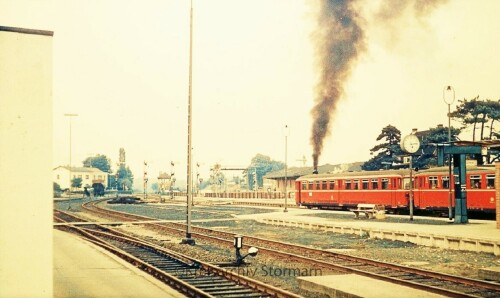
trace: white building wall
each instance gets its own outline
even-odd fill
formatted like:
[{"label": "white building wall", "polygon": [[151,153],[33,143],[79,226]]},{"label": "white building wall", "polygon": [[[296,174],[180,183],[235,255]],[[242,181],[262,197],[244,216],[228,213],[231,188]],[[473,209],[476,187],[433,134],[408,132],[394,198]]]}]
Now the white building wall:
[{"label": "white building wall", "polygon": [[52,206],[52,90],[52,32],[27,30],[0,26],[0,202],[2,207],[0,211],[0,241],[1,245],[0,256],[0,297],[52,297]]},{"label": "white building wall", "polygon": [[59,184],[62,189],[69,189],[71,182],[72,178],[82,178],[82,187],[74,190],[83,190],[83,187],[91,187],[94,180],[102,180],[103,187],[107,188],[108,184],[108,174],[97,169],[81,171],[74,169],[71,172],[71,179],[70,176],[70,172],[67,168],[63,167],[58,167],[53,170],[52,176],[54,182]]},{"label": "white building wall", "polygon": [[62,190],[63,189],[69,189],[70,185],[70,180],[69,173],[70,172],[65,169],[60,167],[53,170],[53,181],[57,183],[58,183]]}]

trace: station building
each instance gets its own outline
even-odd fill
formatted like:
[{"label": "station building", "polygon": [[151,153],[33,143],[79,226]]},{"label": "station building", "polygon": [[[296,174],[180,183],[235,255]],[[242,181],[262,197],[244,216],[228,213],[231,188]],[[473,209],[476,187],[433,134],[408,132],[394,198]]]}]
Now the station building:
[{"label": "station building", "polygon": [[83,190],[83,187],[92,187],[92,185],[96,183],[101,183],[106,189],[108,185],[108,173],[104,172],[97,168],[89,167],[71,167],[71,172],[69,166],[60,166],[53,169],[53,181],[59,184],[62,189],[69,189],[71,185],[71,181],[75,178],[81,178],[82,180],[81,187],[72,189],[73,190]]}]

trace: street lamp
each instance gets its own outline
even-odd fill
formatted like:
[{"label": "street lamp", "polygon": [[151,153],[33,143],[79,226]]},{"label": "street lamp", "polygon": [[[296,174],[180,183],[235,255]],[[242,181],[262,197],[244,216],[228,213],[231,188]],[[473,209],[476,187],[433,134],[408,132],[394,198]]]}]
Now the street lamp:
[{"label": "street lamp", "polygon": [[190,5],[190,36],[189,59],[189,75],[188,98],[188,127],[187,162],[187,187],[186,228],[186,237],[182,241],[183,244],[195,245],[195,240],[191,238],[191,214],[192,190],[192,48],[193,26],[193,1],[191,0]]},{"label": "street lamp", "polygon": [[285,199],[285,203],[284,212],[288,212],[287,207],[287,200],[288,196],[287,187],[287,139],[289,134],[289,130],[288,125],[285,125],[284,131],[285,141],[285,174],[284,185]]},{"label": "street lamp", "polygon": [[70,113],[66,113],[68,114],[64,114],[64,116],[69,117],[70,121],[69,140],[69,185],[70,191],[69,195],[71,198],[71,192],[72,184],[71,180],[72,166],[72,118],[78,116],[78,114]]},{"label": "street lamp", "polygon": [[[451,104],[455,101],[455,91],[453,87],[451,86],[446,86],[443,90],[443,98],[444,102],[448,105],[448,143],[451,144],[451,117],[450,108]],[[449,171],[448,182],[449,190],[448,194],[449,212],[449,220],[453,220],[452,209],[452,179],[451,181],[452,173],[451,156],[450,154],[448,159]]]}]

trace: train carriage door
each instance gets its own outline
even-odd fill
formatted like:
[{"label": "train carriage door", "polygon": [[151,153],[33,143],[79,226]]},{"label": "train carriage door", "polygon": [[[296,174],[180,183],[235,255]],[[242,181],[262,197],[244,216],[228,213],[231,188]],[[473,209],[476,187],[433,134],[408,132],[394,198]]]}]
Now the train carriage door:
[{"label": "train carriage door", "polygon": [[[301,181],[296,181],[295,184],[296,192],[296,196],[295,201],[296,199],[296,204],[299,205],[301,204],[301,195],[302,185]],[[303,185],[305,185],[304,183]]]},{"label": "train carriage door", "polygon": [[381,178],[381,183],[380,188],[382,191],[380,192],[381,196],[386,196],[388,191],[389,193],[388,197],[389,197],[391,201],[390,203],[393,207],[394,205],[394,197],[389,189],[389,180],[386,178]]},{"label": "train carriage door", "polygon": [[397,200],[397,203],[398,207],[401,206],[409,207],[409,198],[410,180],[409,176],[402,176],[401,178],[397,178],[400,180],[400,184],[399,191],[395,192],[398,194]]},{"label": "train carriage door", "polygon": [[344,204],[343,192],[342,194],[341,190],[343,189],[343,181],[342,179],[338,179],[337,181],[336,179],[337,196],[337,199],[339,204]]},{"label": "train carriage door", "polygon": [[414,206],[421,206],[421,193],[419,185],[420,185],[420,177],[419,177],[415,175],[413,177],[413,192]]}]

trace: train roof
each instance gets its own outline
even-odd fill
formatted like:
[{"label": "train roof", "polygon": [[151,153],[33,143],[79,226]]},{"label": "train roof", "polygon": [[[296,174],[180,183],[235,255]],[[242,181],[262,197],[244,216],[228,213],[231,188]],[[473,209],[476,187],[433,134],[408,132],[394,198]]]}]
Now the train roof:
[{"label": "train roof", "polygon": [[[446,165],[442,167],[434,167],[429,169],[421,170],[416,173],[416,175],[421,174],[435,174],[448,173],[449,169]],[[489,172],[494,173],[494,166],[466,166],[466,172],[470,172],[481,173]]]},{"label": "train roof", "polygon": [[[299,181],[319,180],[323,179],[342,178],[361,178],[384,177],[404,177],[409,176],[410,172],[409,169],[398,169],[396,170],[365,171],[359,171],[335,173],[310,174],[302,176],[297,179]],[[448,173],[448,167],[435,167],[429,169],[414,171],[414,176],[417,176],[427,174],[441,174]],[[494,167],[490,166],[467,166],[467,173],[490,173],[494,174]]]},{"label": "train roof", "polygon": [[391,170],[369,171],[362,171],[346,172],[331,174],[333,173],[315,174],[311,174],[303,176],[296,180],[312,180],[321,179],[349,177],[357,177],[361,178],[366,177],[380,177],[382,176],[387,177],[404,176],[409,174],[409,169],[399,169],[397,170]]}]

